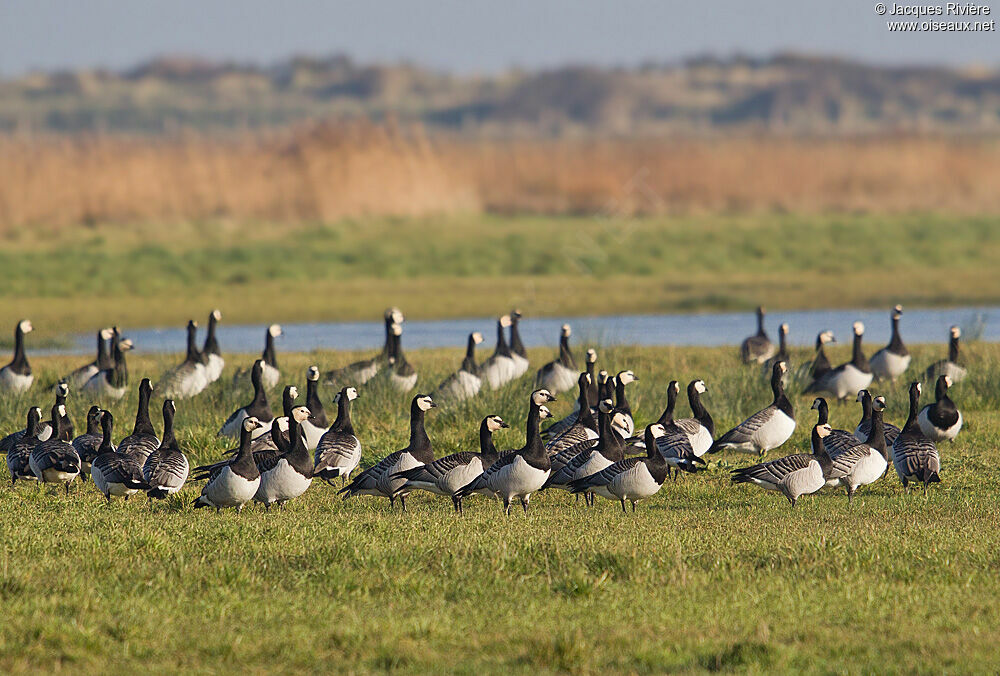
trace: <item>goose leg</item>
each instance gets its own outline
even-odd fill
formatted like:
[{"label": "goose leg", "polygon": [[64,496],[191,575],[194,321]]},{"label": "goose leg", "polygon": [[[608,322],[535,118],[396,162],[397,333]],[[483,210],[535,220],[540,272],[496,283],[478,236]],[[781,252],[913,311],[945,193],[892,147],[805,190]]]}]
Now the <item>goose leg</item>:
[{"label": "goose leg", "polygon": [[402,512],[406,513],[406,507],[405,496],[400,496],[400,500],[402,508]]},{"label": "goose leg", "polygon": [[626,502],[625,498],[621,498],[620,502],[623,512],[627,514],[626,503]]},{"label": "goose leg", "polygon": [[505,516],[509,516],[510,507],[512,502],[510,497],[505,497],[504,500],[504,506]]},{"label": "goose leg", "polygon": [[529,501],[526,497],[522,497],[520,501],[525,515],[527,514],[527,512]]},{"label": "goose leg", "polygon": [[848,486],[847,488],[847,492],[849,505],[851,505],[856,488],[852,487],[853,486]]}]

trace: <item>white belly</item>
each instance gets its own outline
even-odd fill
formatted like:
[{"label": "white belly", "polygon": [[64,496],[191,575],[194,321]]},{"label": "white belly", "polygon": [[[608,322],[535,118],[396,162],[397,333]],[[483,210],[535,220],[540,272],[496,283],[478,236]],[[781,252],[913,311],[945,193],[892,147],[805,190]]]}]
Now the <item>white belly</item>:
[{"label": "white belly", "polygon": [[482,377],[489,385],[493,389],[497,389],[517,377],[516,366],[512,358],[497,355],[489,358],[483,366]]},{"label": "white belly", "polygon": [[821,468],[818,462],[812,461],[807,467],[791,472],[782,479],[780,483],[786,492],[794,498],[819,491],[827,484]]},{"label": "white belly", "polygon": [[376,481],[376,486],[378,493],[386,497],[391,497],[400,494],[406,495],[409,491],[401,491],[402,486],[405,484],[406,480],[402,478],[391,478],[394,474],[405,471],[424,464],[408,453],[403,453],[396,462],[385,471]]},{"label": "white belly", "polygon": [[401,392],[407,392],[413,389],[416,385],[418,378],[417,372],[407,376],[401,376],[393,372],[390,377],[390,381],[394,388]]},{"label": "white belly", "polygon": [[127,387],[116,388],[111,386],[105,377],[104,373],[99,372],[88,380],[81,391],[105,399],[117,400],[122,398],[126,393]]},{"label": "white belly", "polygon": [[248,480],[236,474],[227,466],[222,469],[218,476],[204,487],[202,495],[212,506],[221,508],[238,506],[244,504],[253,498],[260,484],[260,478]]},{"label": "white belly", "polygon": [[650,474],[645,463],[639,462],[628,470],[619,474],[608,486],[609,492],[619,500],[623,499],[631,501],[637,501],[651,496],[658,492],[661,487]]},{"label": "white belly", "polygon": [[483,472],[483,466],[481,460],[477,457],[465,466],[454,469],[446,474],[439,483],[439,489],[448,495],[451,495],[461,488],[469,484]]},{"label": "white belly", "polygon": [[845,478],[847,484],[855,487],[860,486],[869,485],[879,480],[884,474],[887,468],[887,460],[878,452],[873,449],[866,457],[859,461],[852,472]]},{"label": "white belly", "polygon": [[761,453],[779,447],[789,439],[797,426],[795,420],[780,410],[776,410],[772,418],[752,434],[752,442]]},{"label": "white belly", "polygon": [[305,477],[290,466],[286,458],[281,458],[275,467],[262,474],[254,499],[259,502],[266,504],[271,504],[277,502],[282,502],[296,498],[303,494],[311,484],[312,479]]},{"label": "white belly", "polygon": [[697,457],[703,456],[713,444],[713,439],[707,428],[701,426],[698,432],[693,435],[689,435],[689,439],[694,453]]},{"label": "white belly", "polygon": [[939,429],[929,420],[928,413],[929,407],[925,407],[920,412],[918,416],[918,423],[920,428],[924,435],[933,441],[937,442],[942,441],[951,441],[957,436],[963,425],[963,419],[960,411],[958,414],[958,418],[957,422],[946,430]]},{"label": "white belly", "polygon": [[307,420],[302,423],[301,427],[304,433],[306,444],[308,450],[315,450],[321,438],[326,432],[326,428],[319,427]]},{"label": "white belly", "polygon": [[272,365],[264,363],[262,369],[262,377],[261,381],[263,386],[267,389],[272,389],[277,386],[280,379],[280,371]]},{"label": "white belly", "polygon": [[846,364],[844,370],[834,376],[830,379],[828,392],[838,399],[843,399],[847,397],[855,397],[860,390],[868,388],[873,379],[873,373],[864,373],[852,364]]},{"label": "white belly", "polygon": [[550,470],[541,470],[530,465],[519,455],[514,461],[506,465],[490,475],[487,479],[488,486],[493,492],[506,499],[525,497],[540,489],[550,474]]},{"label": "white belly", "polygon": [[909,366],[911,359],[911,355],[902,356],[893,353],[884,348],[875,353],[870,360],[870,366],[874,376],[880,379],[894,380],[904,373]]},{"label": "white belly", "polygon": [[549,369],[540,375],[539,382],[540,387],[547,389],[551,392],[558,393],[568,391],[576,386],[579,374],[557,362],[554,362],[551,369]]},{"label": "white belly", "polygon": [[75,479],[78,475],[78,472],[66,472],[51,468],[43,470],[41,478],[43,482],[50,483],[68,483]]},{"label": "white belly", "polygon": [[514,363],[515,378],[519,377],[525,374],[529,368],[529,361],[524,357],[520,355],[512,353],[511,357]]},{"label": "white belly", "polygon": [[225,363],[224,359],[220,355],[212,354],[207,355],[206,376],[209,383],[215,382],[221,376]]},{"label": "white belly", "polygon": [[482,380],[478,377],[466,371],[460,370],[454,374],[440,387],[439,392],[445,400],[456,401],[463,401],[477,395],[481,388]]},{"label": "white belly", "polygon": [[34,378],[33,374],[26,375],[18,374],[8,367],[3,367],[0,371],[0,391],[4,391],[14,393],[22,393],[27,391],[31,387]]}]

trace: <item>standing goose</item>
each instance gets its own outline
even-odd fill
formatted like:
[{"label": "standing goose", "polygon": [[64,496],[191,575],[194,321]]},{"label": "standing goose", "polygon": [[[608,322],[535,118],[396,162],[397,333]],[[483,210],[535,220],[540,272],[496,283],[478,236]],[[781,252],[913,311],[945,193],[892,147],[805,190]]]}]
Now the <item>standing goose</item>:
[{"label": "standing goose", "polygon": [[927,381],[935,380],[939,375],[948,375],[951,379],[953,383],[958,383],[966,377],[967,373],[966,368],[961,365],[959,342],[961,335],[961,329],[957,326],[952,326],[950,330],[949,353],[948,358],[934,363],[928,367],[924,374],[924,380]]},{"label": "standing goose", "polygon": [[362,453],[362,447],[355,433],[351,418],[351,402],[359,396],[356,388],[349,386],[341,389],[334,400],[338,407],[337,418],[326,433],[321,437],[315,451],[313,474],[331,485],[334,478],[340,477],[343,482],[350,478],[350,474],[359,466]]},{"label": "standing goose", "polygon": [[795,454],[742,469],[734,470],[731,479],[733,483],[752,483],[765,489],[781,492],[794,508],[800,496],[817,492],[826,485],[826,476],[832,465],[824,445],[824,441],[831,431],[830,425],[816,425],[812,432],[812,440],[813,454]]},{"label": "standing goose", "polygon": [[823,330],[817,336],[815,346],[816,352],[810,368],[809,375],[811,380],[814,381],[819,379],[833,368],[825,352],[825,344],[837,342],[831,330]]},{"label": "standing goose", "polygon": [[132,349],[133,345],[129,339],[122,339],[118,328],[114,327],[112,331],[111,345],[112,367],[108,369],[103,369],[89,379],[83,387],[81,391],[103,399],[119,400],[126,394],[128,383],[128,372],[125,353]]},{"label": "standing goose", "polygon": [[827,476],[828,486],[831,478],[836,478],[838,483],[845,487],[850,505],[856,490],[859,486],[872,484],[883,476],[888,466],[888,454],[885,437],[885,430],[882,420],[882,412],[885,407],[885,400],[880,395],[872,403],[873,410],[871,432],[863,444],[832,457],[832,464]]},{"label": "standing goose", "polygon": [[618,373],[615,377],[615,409],[622,414],[621,422],[621,426],[616,428],[623,438],[627,438],[633,435],[635,430],[635,426],[631,407],[626,397],[625,386],[634,382],[638,382],[639,380],[630,369]]},{"label": "standing goose", "polygon": [[655,495],[660,489],[668,474],[667,464],[660,453],[656,451],[658,439],[664,434],[663,426],[658,423],[653,423],[645,428],[644,440],[648,456],[625,458],[594,474],[574,480],[570,486],[571,492],[596,494],[607,499],[620,501],[623,512],[627,513],[626,502],[630,502],[634,513],[638,501]]},{"label": "standing goose", "polygon": [[903,485],[907,490],[911,481],[923,483],[925,495],[930,483],[940,482],[940,459],[934,442],[923,434],[918,423],[918,409],[921,386],[919,382],[912,382],[909,389],[909,412],[907,420],[901,432],[892,445],[892,462]]},{"label": "standing goose", "polygon": [[556,398],[544,388],[532,392],[529,402],[529,411],[526,424],[526,441],[522,448],[504,454],[479,476],[453,494],[459,499],[476,492],[487,491],[496,494],[503,500],[505,515],[509,515],[511,504],[515,498],[519,500],[526,515],[531,494],[541,489],[551,472],[551,463],[540,436],[540,421],[552,415],[544,404]]},{"label": "standing goose", "polygon": [[72,445],[62,438],[62,419],[65,414],[65,405],[53,406],[52,413],[52,421],[55,427],[52,437],[46,441],[36,441],[34,446],[29,456],[29,466],[32,472],[38,480],[47,483],[64,483],[67,495],[69,491],[69,484],[79,475],[81,467],[80,459]]},{"label": "standing goose", "polygon": [[948,395],[948,389],[953,384],[949,375],[940,375],[937,380],[935,390],[935,403],[925,406],[918,415],[918,423],[923,434],[934,442],[953,441],[961,429],[963,422],[962,415]]},{"label": "standing goose", "polygon": [[571,328],[569,324],[562,324],[561,331],[559,355],[557,360],[547,363],[536,373],[536,387],[548,390],[557,394],[571,389],[577,378],[577,369],[575,361],[569,346],[569,338],[571,334]]},{"label": "standing goose", "polygon": [[530,366],[526,350],[521,339],[519,331],[519,322],[522,316],[521,312],[517,309],[513,309],[510,314],[510,347],[511,357],[515,364],[515,378],[519,378],[526,373]]},{"label": "standing goose", "polygon": [[261,423],[254,418],[250,417],[242,420],[239,450],[233,458],[224,464],[213,469],[200,495],[193,503],[195,508],[214,507],[218,512],[227,507],[235,507],[238,515],[246,503],[253,498],[260,484],[260,473],[254,460],[251,448],[251,438],[254,431]]},{"label": "standing goose", "polygon": [[29,465],[30,455],[36,443],[38,444],[37,435],[41,413],[40,407],[32,407],[28,410],[26,427],[23,434],[14,440],[6,452],[6,462],[10,474],[12,486],[18,479],[36,481],[37,479]]},{"label": "standing goose", "polygon": [[[263,364],[262,383],[266,389],[273,389],[278,383],[280,379],[280,372],[278,367],[274,340],[283,334],[281,326],[277,324],[272,324],[267,329],[265,335],[265,346],[261,356],[261,360]],[[246,370],[241,368],[233,377],[233,385],[238,386],[245,382]]]},{"label": "standing goose", "polygon": [[73,439],[71,443],[81,459],[81,475],[85,477],[90,475],[91,466],[94,459],[98,454],[103,438],[101,422],[102,412],[98,406],[94,405],[89,410],[87,416],[87,427],[85,433]]},{"label": "standing goose", "polygon": [[480,367],[480,375],[489,385],[491,389],[498,389],[517,377],[517,368],[506,339],[505,328],[511,325],[511,318],[506,314],[497,319],[497,339],[495,351]]},{"label": "standing goose", "polygon": [[123,497],[126,502],[133,493],[149,488],[144,480],[142,467],[135,457],[115,449],[112,444],[113,422],[113,415],[105,409],[101,417],[103,436],[99,454],[93,461],[91,468],[91,475],[95,486],[104,496],[110,505],[112,495]]},{"label": "standing goose", "polygon": [[854,331],[852,360],[832,369],[813,381],[804,391],[804,393],[826,393],[841,401],[849,397],[855,397],[859,391],[868,387],[873,379],[872,371],[862,349],[862,342],[864,331],[864,324],[859,321],[853,324]]},{"label": "standing goose", "polygon": [[310,416],[301,424],[301,429],[304,434],[307,449],[311,451],[316,449],[320,439],[327,430],[328,422],[325,410],[319,396],[318,391],[320,372],[317,366],[313,365],[307,368],[307,388],[306,405],[310,412]]},{"label": "standing goose", "polygon": [[[596,440],[599,436],[597,422],[594,418],[588,396],[590,381],[590,375],[584,372],[579,374],[578,381],[579,392],[578,397],[579,414],[576,422],[557,436],[550,439],[545,445],[545,449],[550,456],[555,455],[566,449],[587,441]],[[599,402],[594,402],[595,407]]]},{"label": "standing goose", "polygon": [[[55,406],[63,405],[65,407],[69,391],[69,386],[64,382],[60,382],[54,387],[55,395]],[[72,441],[74,434],[74,427],[72,421],[68,415],[68,410],[64,408],[67,412],[63,417],[62,422],[62,428],[63,440],[68,441]],[[54,427],[50,421],[42,421],[39,426],[38,439],[42,441],[46,441],[51,437]]]},{"label": "standing goose", "polygon": [[741,358],[743,362],[748,364],[753,363],[763,364],[775,354],[776,348],[770,340],[764,328],[764,322],[765,312],[763,307],[759,306],[756,311],[757,323],[757,332],[743,340],[740,348]]},{"label": "standing goose", "polygon": [[401,342],[402,326],[395,323],[392,327],[392,354],[390,358],[390,382],[397,391],[408,392],[415,387],[418,379],[418,374],[406,358],[403,352]]},{"label": "standing goose", "polygon": [[96,359],[89,363],[76,369],[62,379],[67,382],[74,388],[79,389],[83,387],[89,379],[96,375],[99,371],[112,368],[113,364],[108,348],[107,342],[111,339],[113,332],[111,328],[102,328],[97,333],[97,344]]},{"label": "standing goose", "polygon": [[[620,411],[603,404],[599,409],[599,417],[600,437],[592,447],[583,449],[557,469],[554,463],[551,473],[542,488],[559,488],[567,491],[571,489],[571,483],[575,480],[590,476],[624,459],[625,442],[623,437],[619,431],[623,423],[621,419],[624,415]],[[593,493],[583,493],[587,504],[593,505]]]},{"label": "standing goose", "polygon": [[424,422],[425,412],[436,406],[430,396],[419,394],[412,399],[410,410],[410,439],[407,447],[390,454],[378,463],[361,473],[347,486],[337,492],[349,498],[354,495],[373,495],[389,498],[392,506],[398,496],[401,502],[402,510],[406,511],[405,498],[410,491],[405,486],[406,480],[395,476],[400,472],[434,461],[433,448],[425,430]]},{"label": "standing goose", "polygon": [[893,382],[908,369],[911,357],[899,334],[899,322],[903,309],[901,305],[895,305],[891,313],[891,336],[889,344],[875,353],[870,360],[871,369],[875,377],[879,380],[889,380]]},{"label": "standing goose", "polygon": [[[287,502],[301,496],[311,484],[313,477],[313,461],[305,442],[302,425],[311,413],[305,406],[305,416],[301,421],[294,415],[289,418],[288,443],[279,453],[267,453],[257,460],[261,475],[259,487],[254,496],[255,501],[264,504],[266,511],[273,504],[277,504],[282,511]],[[276,428],[272,427],[271,433],[277,444],[282,442]]]},{"label": "standing goose", "polygon": [[673,380],[668,387],[668,405],[657,422],[663,429],[662,434],[658,434],[656,440],[656,449],[674,472],[675,480],[681,471],[694,472],[705,462],[700,459],[713,445],[714,421],[701,402],[700,395],[708,390],[702,380],[697,380],[690,382],[687,391],[689,401],[694,417],[677,420],[673,419],[674,403],[679,392],[679,384]]},{"label": "standing goose", "polygon": [[404,316],[398,308],[393,307],[387,309],[384,314],[385,339],[382,351],[373,358],[352,363],[347,366],[329,371],[324,376],[325,383],[335,388],[341,388],[345,386],[357,386],[365,384],[375,376],[383,365],[387,364],[391,355],[392,333],[392,324],[403,324]]},{"label": "standing goose", "polygon": [[480,374],[480,370],[475,361],[475,353],[476,345],[484,341],[480,332],[473,332],[468,336],[466,353],[460,369],[452,374],[439,385],[435,393],[444,402],[460,402],[476,396],[480,392],[482,381]]},{"label": "standing goose", "polygon": [[118,451],[133,456],[141,466],[150,454],[159,447],[160,441],[157,437],[149,416],[149,402],[152,390],[149,378],[143,378],[140,384],[137,411],[132,434],[122,439],[118,446]]},{"label": "standing goose", "polygon": [[747,453],[755,453],[762,456],[769,450],[779,447],[791,437],[796,425],[792,404],[786,397],[782,383],[782,376],[788,371],[785,362],[778,362],[774,367],[771,380],[771,386],[774,397],[771,405],[756,413],[726,433],[713,444],[709,451],[711,453],[726,449]]},{"label": "standing goose", "polygon": [[[596,351],[592,349],[587,349],[587,363],[586,372],[590,379],[590,383],[588,387],[588,400],[591,404],[591,415],[597,415],[596,403],[602,400],[601,391],[608,374],[602,370],[602,376],[595,373],[597,357]],[[574,403],[574,408],[570,414],[550,425],[542,431],[543,438],[551,439],[560,435],[578,421],[580,402],[579,397]],[[597,378],[604,376],[599,385]]]},{"label": "standing goose", "polygon": [[24,341],[24,335],[34,330],[30,320],[24,319],[18,322],[15,328],[15,347],[12,361],[0,370],[0,393],[5,393],[19,394],[25,392],[31,387],[34,377],[25,352]]},{"label": "standing goose", "polygon": [[693,452],[699,458],[705,454],[712,446],[714,433],[714,420],[701,400],[701,395],[707,393],[707,387],[703,380],[697,379],[690,382],[687,388],[687,397],[692,414],[692,418],[675,419],[672,427],[665,426],[665,433],[672,434],[675,428],[687,435]]},{"label": "standing goose", "polygon": [[[824,445],[828,454],[833,458],[864,443],[852,433],[841,429],[835,429],[831,428],[831,432],[824,440]],[[829,408],[825,398],[817,397],[810,408],[817,411],[817,425],[824,425],[829,423]]]},{"label": "standing goose", "polygon": [[259,359],[254,362],[251,372],[251,381],[254,391],[254,396],[249,403],[233,412],[223,424],[216,436],[224,436],[235,437],[240,435],[242,430],[242,421],[248,417],[256,417],[260,425],[253,430],[254,438],[269,431],[274,417],[267,399],[267,395],[262,383],[263,361]]},{"label": "standing goose", "polygon": [[[863,441],[868,439],[872,430],[873,408],[873,400],[869,391],[866,389],[859,392],[857,400],[862,404],[862,417],[854,432],[854,436],[859,440]],[[899,428],[892,424],[887,422],[883,422],[884,436],[887,447],[891,447],[900,432]]]},{"label": "standing goose", "polygon": [[396,477],[406,479],[405,488],[416,490],[424,490],[434,494],[452,497],[454,511],[463,514],[463,499],[455,496],[456,492],[486,471],[499,457],[493,438],[493,433],[509,426],[500,416],[490,415],[483,419],[480,426],[480,452],[464,451],[440,458],[430,463],[397,473]]},{"label": "standing goose", "polygon": [[[789,331],[789,325],[783,322],[779,327],[778,333],[779,343],[777,351],[774,355],[765,361],[761,371],[764,378],[770,378],[774,363],[781,361],[785,361],[789,366],[789,373],[791,370],[791,363],[790,356],[787,345],[787,339]],[[783,383],[786,387],[788,383],[788,373],[786,372]]]},{"label": "standing goose", "polygon": [[197,347],[197,323],[193,320],[189,320],[186,329],[187,333],[186,354],[184,361],[180,364],[164,373],[157,385],[157,391],[165,397],[181,399],[193,397],[205,389],[209,383],[206,361],[204,357]]},{"label": "standing goose", "polygon": [[221,375],[225,365],[217,339],[216,334],[217,324],[223,316],[217,308],[210,313],[208,320],[207,332],[202,351],[205,361],[206,376],[209,384],[218,380]]},{"label": "standing goose", "polygon": [[[7,453],[17,442],[23,438],[27,430],[27,428],[10,433],[0,440],[0,453]],[[50,438],[55,427],[52,421],[40,421],[33,436],[35,440],[41,441],[45,441]],[[68,392],[68,388],[65,383],[59,383],[55,389],[55,406],[65,405]],[[64,417],[64,422],[70,426],[69,436],[66,440],[72,439],[72,423],[68,417]],[[33,440],[30,445],[33,449],[34,442]]]},{"label": "standing goose", "polygon": [[190,467],[188,459],[179,447],[174,432],[174,419],[176,408],[173,400],[168,399],[163,402],[162,414],[164,423],[162,440],[158,449],[149,455],[142,467],[142,476],[148,487],[146,496],[150,499],[164,499],[168,496],[179,491],[184,485],[189,475]]}]

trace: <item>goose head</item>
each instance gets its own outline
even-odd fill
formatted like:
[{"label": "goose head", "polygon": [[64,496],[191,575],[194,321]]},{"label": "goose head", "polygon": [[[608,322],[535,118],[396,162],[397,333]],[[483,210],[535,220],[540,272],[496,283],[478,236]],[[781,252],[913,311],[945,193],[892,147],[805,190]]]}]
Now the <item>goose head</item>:
[{"label": "goose head", "polygon": [[474,344],[481,344],[484,340],[482,333],[478,332],[473,332],[471,335]]},{"label": "goose head", "polygon": [[152,387],[151,382],[149,378],[143,378],[140,383],[139,387],[139,391],[140,395],[144,395],[148,397],[152,392]]},{"label": "goose head", "polygon": [[271,338],[276,338],[283,335],[282,327],[278,324],[273,324],[268,327],[267,331]]},{"label": "goose head", "polygon": [[862,402],[867,394],[868,395],[869,395],[869,391],[865,389],[863,389],[858,392],[856,399],[856,402]]},{"label": "goose head", "polygon": [[899,319],[903,312],[903,306],[898,304],[893,307],[891,315],[891,319]]},{"label": "goose head", "polygon": [[26,319],[22,319],[18,324],[18,330],[23,334],[29,333],[33,330],[33,326],[30,320]]},{"label": "goose head", "polygon": [[885,397],[880,395],[873,399],[873,408],[876,410],[881,411],[885,410],[886,406],[886,402]]},{"label": "goose head", "polygon": [[699,394],[703,394],[707,392],[707,387],[703,380],[698,380],[694,381],[694,388]]},{"label": "goose head", "polygon": [[598,356],[596,350],[592,349],[588,349],[586,353],[586,360],[588,364],[596,363]]},{"label": "goose head", "polygon": [[56,395],[62,397],[66,397],[69,393],[69,386],[65,381],[60,381],[55,388]]},{"label": "goose head", "polygon": [[821,408],[825,403],[825,399],[821,397],[816,397],[812,403],[811,410],[817,410]]},{"label": "goose head", "polygon": [[486,418],[486,425],[490,432],[495,432],[503,428],[509,428],[509,425],[503,421],[501,417],[497,415],[491,415]]},{"label": "goose head", "polygon": [[130,351],[130,350],[134,349],[134,342],[130,339],[126,338],[119,342],[119,349],[124,352]]},{"label": "goose head", "polygon": [[653,423],[646,427],[648,431],[654,440],[655,439],[665,435],[666,433],[665,427],[659,423]]},{"label": "goose head", "polygon": [[173,399],[165,399],[163,405],[163,410],[164,414],[173,415],[176,411],[176,407],[175,403]]},{"label": "goose head", "polygon": [[102,340],[110,340],[114,333],[113,329],[109,328],[104,328],[100,330],[100,335]]},{"label": "goose head", "polygon": [[521,319],[523,315],[519,309],[516,308],[511,310],[510,315],[512,321]]},{"label": "goose head", "polygon": [[820,425],[816,425],[815,429],[817,434],[821,439],[828,437],[832,433],[832,429],[831,425],[827,424]]},{"label": "goose head", "polygon": [[512,324],[510,315],[502,315],[498,320],[501,327],[508,328]]},{"label": "goose head", "polygon": [[859,321],[855,321],[852,326],[853,331],[855,336],[860,336],[864,334],[865,328],[863,322]]},{"label": "goose head", "polygon": [[671,381],[668,385],[668,394],[672,393],[675,395],[679,393],[680,387],[678,381]]},{"label": "goose head", "polygon": [[390,321],[393,323],[402,323],[405,319],[403,314],[399,308],[394,306],[387,309],[385,313],[385,319]]},{"label": "goose head", "polygon": [[633,382],[637,382],[640,380],[634,374],[632,370],[626,370],[618,373],[616,377],[616,382],[623,385],[627,385]]},{"label": "goose head", "polygon": [[547,419],[552,417],[552,412],[545,406],[543,405],[539,407],[539,419],[542,420]]},{"label": "goose head", "polygon": [[318,381],[320,376],[320,372],[317,366],[313,365],[308,367],[307,372],[307,380],[313,382]]},{"label": "goose head", "polygon": [[292,416],[296,422],[300,423],[308,419],[312,415],[310,410],[305,406],[297,406],[292,409]]},{"label": "goose head", "polygon": [[246,418],[245,418],[242,424],[244,430],[251,432],[256,429],[260,428],[262,425],[258,418],[251,416]]},{"label": "goose head", "polygon": [[787,336],[789,332],[789,324],[786,323],[782,323],[779,327],[779,334],[782,335]]},{"label": "goose head", "polygon": [[955,339],[960,338],[961,334],[961,329],[957,326],[952,326],[950,329],[950,336]]},{"label": "goose head", "polygon": [[572,332],[570,324],[563,324],[561,328],[561,335],[566,338],[570,337]]},{"label": "goose head", "polygon": [[598,407],[599,411],[606,414],[610,414],[614,409],[614,405],[612,399],[604,399],[598,403]]},{"label": "goose head", "polygon": [[548,402],[555,401],[557,400],[555,396],[550,393],[547,389],[540,389],[533,392],[531,396],[531,400],[534,405],[540,406]]},{"label": "goose head", "polygon": [[426,411],[437,406],[436,404],[429,395],[417,395],[415,398],[415,402],[418,408],[423,411]]},{"label": "goose head", "polygon": [[358,398],[359,394],[357,389],[353,386],[349,386],[342,389],[341,393],[339,394],[347,397],[348,401],[352,401]]},{"label": "goose head", "polygon": [[221,321],[222,317],[222,313],[219,309],[215,309],[210,313],[210,317],[214,319],[216,321]]}]

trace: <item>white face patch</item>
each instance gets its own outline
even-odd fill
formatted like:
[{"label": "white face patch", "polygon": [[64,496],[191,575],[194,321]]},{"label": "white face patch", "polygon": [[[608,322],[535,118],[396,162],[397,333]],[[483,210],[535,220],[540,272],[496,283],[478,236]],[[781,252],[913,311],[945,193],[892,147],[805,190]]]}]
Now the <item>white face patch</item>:
[{"label": "white face patch", "polygon": [[818,435],[822,438],[829,436],[832,431],[831,425],[827,424],[817,426]]},{"label": "white face patch", "polygon": [[302,422],[309,418],[312,412],[305,406],[295,407],[292,411],[292,415],[297,422]]},{"label": "white face patch", "polygon": [[597,359],[597,352],[593,349],[587,349],[587,361],[590,363],[596,363]]},{"label": "white face patch", "polygon": [[786,323],[782,323],[779,328],[781,332],[781,333],[786,334],[789,332],[789,325]]},{"label": "white face patch", "polygon": [[539,418],[544,420],[545,419],[552,417],[552,413],[550,411],[545,405],[539,407]]},{"label": "white face patch", "polygon": [[783,373],[787,372],[788,368],[787,363],[783,361],[782,361],[778,363],[779,369],[782,373]]},{"label": "white face patch", "polygon": [[917,383],[916,386],[916,391],[919,396],[922,392],[922,387],[920,383]]},{"label": "white face patch", "polygon": [[58,412],[60,416],[65,416],[66,414],[66,408],[63,404],[58,407]]},{"label": "white face patch", "polygon": [[310,366],[307,371],[307,380],[315,381],[319,379],[319,370],[317,366]]},{"label": "white face patch", "polygon": [[297,398],[298,394],[297,388],[293,386],[289,388],[289,395],[292,399]]},{"label": "white face patch", "polygon": [[532,395],[532,402],[536,405],[541,405],[546,402],[556,400],[547,389],[541,389],[536,391]]},{"label": "white face patch", "polygon": [[820,342],[825,344],[834,341],[834,334],[830,331],[825,331],[821,333]]},{"label": "white face patch", "polygon": [[649,427],[651,433],[654,438],[658,438],[665,435],[666,433],[664,426],[658,423],[651,424]]},{"label": "white face patch", "polygon": [[212,313],[212,317],[217,321],[220,321],[222,318],[222,314],[218,309],[214,309]]},{"label": "white face patch", "polygon": [[702,380],[698,380],[695,384],[695,390],[701,394],[707,392],[707,387]]},{"label": "white face patch", "polygon": [[625,371],[617,375],[617,381],[625,385],[629,384],[638,380],[632,371]]},{"label": "white face patch", "polygon": [[865,328],[863,323],[859,321],[853,323],[853,330],[856,335],[863,335]]},{"label": "white face patch", "polygon": [[22,333],[28,333],[33,330],[33,326],[29,320],[23,320],[19,323],[19,327]]},{"label": "white face patch", "polygon": [[404,320],[404,316],[402,312],[398,308],[394,307],[390,308],[389,315],[394,323],[402,323]]},{"label": "white face patch", "polygon": [[945,386],[950,388],[952,385],[952,379],[950,376],[946,375],[944,377]]},{"label": "white face patch", "polygon": [[356,388],[350,387],[347,391],[348,400],[351,401],[358,397],[358,392]]},{"label": "white face patch", "polygon": [[126,351],[133,349],[134,345],[130,339],[125,339],[119,342],[119,346],[121,350]]},{"label": "white face patch", "polygon": [[950,333],[952,337],[957,338],[961,336],[961,331],[959,327],[958,326],[954,326],[950,328]]},{"label": "white face patch", "polygon": [[243,422],[243,428],[247,431],[252,431],[260,426],[259,420],[255,417],[247,417]]},{"label": "white face patch", "polygon": [[274,325],[269,326],[268,331],[269,335],[273,338],[275,338],[282,335],[282,330],[281,326],[277,324],[272,324]]},{"label": "white face patch", "polygon": [[902,306],[898,304],[894,306],[893,310],[894,314],[898,315],[902,314],[903,310],[903,306]]},{"label": "white face patch", "polygon": [[417,402],[418,406],[421,410],[426,411],[435,406],[431,398],[427,396],[422,397],[418,398]]},{"label": "white face patch", "polygon": [[474,343],[475,344],[479,344],[483,342],[484,340],[483,335],[479,332],[474,332],[472,335],[472,339]]},{"label": "white face patch", "polygon": [[103,340],[109,340],[113,337],[113,332],[110,328],[102,329],[100,335]]},{"label": "white face patch", "polygon": [[675,394],[679,393],[680,389],[679,383],[675,381],[671,383],[671,389]]},{"label": "white face patch", "polygon": [[885,400],[883,396],[877,396],[873,401],[873,405],[876,409],[880,411],[885,409],[886,405]]},{"label": "white face patch", "polygon": [[562,334],[563,336],[568,337],[571,335],[571,328],[569,324],[564,324],[561,328]]},{"label": "white face patch", "polygon": [[401,336],[402,330],[402,328],[400,324],[393,324],[391,327],[391,332],[396,336]]},{"label": "white face patch", "polygon": [[598,407],[601,412],[606,413],[610,413],[613,409],[613,403],[611,399],[605,399],[600,402]]},{"label": "white face patch", "polygon": [[502,327],[507,327],[511,326],[511,320],[509,315],[504,315],[499,318],[499,322]]},{"label": "white face patch", "polygon": [[488,417],[487,426],[489,430],[494,432],[502,428],[502,419],[497,416],[493,416],[489,418]]}]

